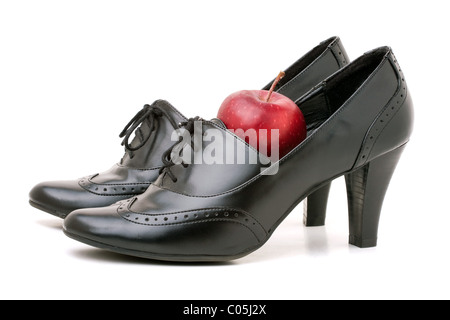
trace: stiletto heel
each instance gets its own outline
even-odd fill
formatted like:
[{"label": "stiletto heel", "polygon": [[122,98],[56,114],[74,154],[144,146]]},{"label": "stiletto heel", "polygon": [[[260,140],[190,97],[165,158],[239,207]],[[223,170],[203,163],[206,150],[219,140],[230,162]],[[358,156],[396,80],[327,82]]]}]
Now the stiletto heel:
[{"label": "stiletto heel", "polygon": [[364,166],[349,174],[345,175],[347,189],[350,233],[349,240],[350,244],[354,245],[361,248],[368,248],[377,246],[377,237],[380,214],[385,194],[394,171],[401,155],[404,149],[404,145],[394,150],[371,161]]},{"label": "stiletto heel", "polygon": [[331,186],[331,182],[323,186],[319,189],[315,191],[307,197],[304,201],[304,216],[303,222],[306,227],[316,227],[325,225],[326,213],[328,199],[329,193]]}]

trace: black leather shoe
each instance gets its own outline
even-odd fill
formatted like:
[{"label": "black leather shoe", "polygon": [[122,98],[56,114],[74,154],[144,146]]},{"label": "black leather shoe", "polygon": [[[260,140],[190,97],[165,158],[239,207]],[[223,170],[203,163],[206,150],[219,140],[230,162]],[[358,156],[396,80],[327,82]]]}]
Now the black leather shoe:
[{"label": "black leather shoe", "polygon": [[[158,173],[163,163],[161,156],[172,144],[171,135],[175,125],[186,120],[183,116],[166,101],[157,101],[151,106],[145,106],[130,122],[121,134],[121,137],[125,137],[124,142],[126,153],[120,164],[116,164],[108,171],[77,180],[45,182],[41,183],[34,187],[30,193],[30,204],[37,208],[62,218],[75,209],[98,207],[106,206],[142,193],[158,177]],[[281,81],[279,92],[295,100],[300,97],[320,81],[337,71],[348,63],[349,59],[341,41],[337,36],[323,42],[301,58],[286,70],[286,77]],[[137,135],[131,144],[127,142],[130,136],[136,129]],[[269,83],[265,88],[271,87]]]},{"label": "black leather shoe", "polygon": [[[123,139],[122,143],[125,147],[125,153],[121,161],[105,172],[89,176],[76,180],[43,182],[35,186],[29,194],[31,205],[37,208],[62,218],[75,209],[106,206],[121,200],[143,193],[147,188],[159,175],[159,171],[162,166],[161,154],[172,145],[171,134],[177,128],[179,123],[187,120],[182,114],[166,101],[159,100],[150,105],[145,105],[131,120],[120,134]],[[135,132],[135,138],[129,143],[131,135]]]},{"label": "black leather shoe", "polygon": [[[69,215],[64,222],[64,233],[70,237],[85,243],[119,253],[153,259],[175,261],[221,261],[240,258],[258,249],[267,241],[278,226],[297,204],[307,197],[314,202],[322,198],[322,188],[334,179],[344,175],[347,183],[350,223],[350,243],[362,247],[376,246],[379,214],[387,187],[403,149],[409,140],[413,125],[413,105],[404,77],[390,48],[384,47],[368,53],[322,82],[297,101],[306,116],[309,133],[304,141],[279,161],[278,173],[266,176],[258,164],[179,164],[167,163],[163,172],[145,193],[130,200],[104,208],[77,210]],[[247,158],[257,152],[214,122],[202,121],[203,130],[214,129],[224,137],[232,137]],[[202,148],[193,148],[193,155],[201,156],[211,142],[203,142]],[[191,133],[193,118],[185,126]],[[322,210],[310,214],[323,215]]]}]

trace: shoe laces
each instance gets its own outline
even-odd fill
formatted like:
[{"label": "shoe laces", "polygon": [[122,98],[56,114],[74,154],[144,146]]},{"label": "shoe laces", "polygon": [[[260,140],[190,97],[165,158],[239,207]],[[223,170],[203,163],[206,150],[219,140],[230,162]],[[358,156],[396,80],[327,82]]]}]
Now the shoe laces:
[{"label": "shoe laces", "polygon": [[[150,147],[154,142],[157,135],[152,132],[159,129],[159,119],[163,116],[167,118],[172,126],[176,129],[178,125],[171,115],[167,111],[162,108],[157,106],[156,102],[151,105],[147,104],[134,116],[124,128],[118,137],[123,138],[123,139],[121,144],[129,154],[131,159],[134,157],[134,152],[142,148],[150,139]],[[131,145],[130,138],[134,132],[140,143],[134,146]],[[141,129],[141,126],[145,122],[149,128],[149,133],[145,137]]]},{"label": "shoe laces", "polygon": [[[183,142],[183,138],[181,135],[178,140],[168,149],[163,153],[162,158],[163,165],[159,172],[160,174],[165,173],[169,176],[174,183],[178,181],[171,169],[175,165],[177,164],[173,162],[172,154],[176,147],[179,156],[183,149],[179,144]],[[179,124],[179,128],[184,128],[188,132],[191,137],[194,133],[194,125],[196,121],[200,121],[203,120],[199,117],[194,117],[196,118],[191,118],[186,121]],[[180,162],[186,169],[189,165],[182,162]]]}]

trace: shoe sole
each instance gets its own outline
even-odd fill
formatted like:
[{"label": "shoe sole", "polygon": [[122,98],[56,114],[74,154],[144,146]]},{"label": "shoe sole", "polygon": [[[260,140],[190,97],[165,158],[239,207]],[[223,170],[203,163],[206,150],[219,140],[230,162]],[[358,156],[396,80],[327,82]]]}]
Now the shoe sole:
[{"label": "shoe sole", "polygon": [[120,254],[142,258],[158,261],[173,262],[182,262],[191,263],[200,262],[198,263],[207,262],[225,262],[238,259],[248,255],[252,252],[257,250],[260,246],[248,252],[243,253],[238,255],[230,256],[217,256],[203,255],[199,256],[187,255],[164,255],[141,251],[127,249],[116,247],[93,240],[89,239],[73,233],[63,230],[64,234],[70,238],[88,245],[101,249]]},{"label": "shoe sole", "polygon": [[71,212],[64,212],[49,208],[43,205],[38,203],[31,200],[29,200],[29,204],[33,207],[40,210],[50,214],[59,218],[65,219],[64,218]]}]

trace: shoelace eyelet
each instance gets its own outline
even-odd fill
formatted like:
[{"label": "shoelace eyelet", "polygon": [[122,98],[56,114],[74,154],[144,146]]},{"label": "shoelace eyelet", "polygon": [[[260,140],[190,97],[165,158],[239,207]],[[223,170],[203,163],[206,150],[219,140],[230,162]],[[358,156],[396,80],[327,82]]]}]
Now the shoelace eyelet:
[{"label": "shoelace eyelet", "polygon": [[[175,164],[172,160],[170,155],[172,151],[177,145],[183,141],[183,138],[180,136],[178,141],[171,146],[168,150],[166,150],[162,156],[163,167],[160,170],[160,174],[165,173],[169,176],[174,183],[178,181],[174,174],[171,170],[171,167],[175,166]],[[199,117],[194,118],[190,118],[188,121],[179,123],[179,127],[184,127],[189,132],[191,136],[194,132],[194,122],[203,120]],[[182,162],[182,167],[186,168],[190,165]]]}]

